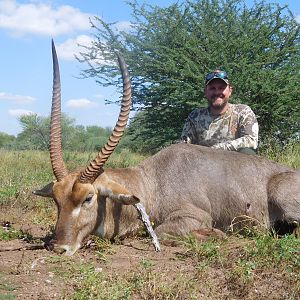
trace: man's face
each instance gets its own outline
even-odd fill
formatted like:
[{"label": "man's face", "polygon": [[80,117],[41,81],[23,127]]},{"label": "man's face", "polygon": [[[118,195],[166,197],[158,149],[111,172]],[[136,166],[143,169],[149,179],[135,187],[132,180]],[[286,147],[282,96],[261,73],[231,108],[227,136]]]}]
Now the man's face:
[{"label": "man's face", "polygon": [[219,79],[214,79],[206,86],[205,91],[205,95],[208,100],[209,106],[214,108],[216,109],[220,109],[226,106],[232,93],[232,88],[231,86],[226,84],[223,80]]}]

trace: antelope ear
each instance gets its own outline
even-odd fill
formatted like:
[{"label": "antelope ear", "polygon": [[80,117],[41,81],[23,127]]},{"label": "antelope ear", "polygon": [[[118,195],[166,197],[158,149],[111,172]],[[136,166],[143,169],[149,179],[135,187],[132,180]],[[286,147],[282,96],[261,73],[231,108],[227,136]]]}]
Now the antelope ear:
[{"label": "antelope ear", "polygon": [[132,205],[140,202],[139,198],[133,195],[127,194],[116,194],[111,193],[108,197],[113,200],[117,201],[125,205]]},{"label": "antelope ear", "polygon": [[52,182],[48,184],[44,187],[42,189],[33,191],[33,194],[44,197],[53,197],[53,188],[54,182]]},{"label": "antelope ear", "polygon": [[109,197],[111,199],[119,202],[125,205],[131,205],[140,202],[140,199],[134,195],[129,192],[126,188],[119,184],[113,181],[109,180],[109,181],[104,184],[106,185],[98,185],[97,187],[101,196]]}]

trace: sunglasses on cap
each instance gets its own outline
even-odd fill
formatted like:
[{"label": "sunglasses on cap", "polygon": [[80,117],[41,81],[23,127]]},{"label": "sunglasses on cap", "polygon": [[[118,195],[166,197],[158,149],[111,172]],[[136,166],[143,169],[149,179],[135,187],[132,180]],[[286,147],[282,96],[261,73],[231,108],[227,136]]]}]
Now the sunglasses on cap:
[{"label": "sunglasses on cap", "polygon": [[213,79],[220,79],[224,80],[227,84],[229,83],[228,78],[228,76],[226,72],[225,71],[221,71],[219,72],[212,72],[207,74],[205,78],[205,81],[206,85]]}]

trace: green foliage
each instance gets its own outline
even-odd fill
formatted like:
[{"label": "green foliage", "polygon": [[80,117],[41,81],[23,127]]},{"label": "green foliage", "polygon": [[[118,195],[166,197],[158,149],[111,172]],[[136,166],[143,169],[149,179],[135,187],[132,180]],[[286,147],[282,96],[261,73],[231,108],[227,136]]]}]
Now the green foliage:
[{"label": "green foliage", "polygon": [[[15,150],[48,150],[49,146],[50,130],[50,117],[42,117],[35,114],[24,115],[19,118],[19,121],[23,129],[21,133],[17,137],[11,136],[4,133],[0,133],[0,148]],[[85,127],[80,125],[75,125],[75,120],[64,114],[62,116],[62,144],[64,150],[75,151],[99,151],[106,142],[111,134],[112,129],[108,127],[104,128],[97,126],[89,126]],[[123,145],[128,145],[128,140],[125,134],[116,151],[122,151]]]},{"label": "green foliage", "polygon": [[97,255],[99,259],[106,262],[107,260],[107,256],[113,254],[114,252],[111,242],[109,240],[96,236],[92,236],[91,239],[91,245],[93,250]]},{"label": "green foliage", "polygon": [[19,230],[12,229],[8,230],[6,230],[1,227],[0,228],[0,241],[7,241],[17,239],[19,239],[23,237],[23,232]]},{"label": "green foliage", "polygon": [[[135,0],[131,0],[129,4],[135,19],[132,30],[128,32],[114,32],[114,24],[108,24],[96,17],[93,26],[96,31],[97,42],[91,46],[90,53],[82,55],[81,61],[88,63],[88,69],[82,74],[87,77],[96,77],[97,81],[105,85],[120,85],[119,71],[116,65],[110,62],[115,59],[114,51],[119,50],[124,56],[129,68],[134,89],[133,98],[135,108],[139,107],[144,110],[131,125],[131,135],[136,147],[143,151],[153,151],[167,144],[175,142],[179,138],[186,117],[193,108],[205,103],[203,96],[204,75],[212,69],[221,68],[228,72],[234,87],[233,101],[250,105],[258,117],[262,139],[271,137],[281,141],[292,139],[300,130],[300,97],[298,91],[300,80],[299,68],[300,62],[299,25],[287,7],[276,4],[269,4],[263,1],[255,3],[254,7],[248,7],[243,0],[222,1],[206,0],[184,0],[163,8],[139,3]],[[97,64],[94,53],[100,53],[107,60],[105,64]]]},{"label": "green foliage", "polygon": [[[28,115],[24,115],[20,116],[19,121],[23,129],[21,133],[17,137],[14,141],[14,143],[11,143],[5,147],[8,148],[18,150],[49,150],[50,126],[50,117],[42,117],[35,114]],[[75,120],[64,114],[62,116],[62,134],[63,146],[67,149],[71,147],[72,143],[79,136],[80,128],[75,127]]]},{"label": "green foliage", "polygon": [[267,231],[254,231],[251,237],[247,236],[233,235],[227,239],[221,241],[217,240],[209,240],[201,244],[194,238],[190,236],[183,240],[187,252],[180,257],[186,259],[191,257],[197,260],[197,268],[200,274],[206,272],[211,267],[222,269],[225,274],[230,285],[246,286],[253,283],[257,277],[266,272],[271,272],[276,269],[280,273],[285,275],[294,286],[294,291],[296,294],[300,291],[300,287],[297,283],[299,279],[300,265],[300,258],[299,254],[300,244],[300,240],[293,234],[284,236],[280,238]]},{"label": "green foliage", "polygon": [[156,264],[151,260],[147,258],[143,257],[142,257],[140,261],[140,265],[144,268],[146,269],[150,269]]},{"label": "green foliage", "polygon": [[[25,213],[37,211],[33,214],[32,214],[29,222],[34,224],[45,225],[53,224],[56,216],[55,205],[53,201],[48,201],[44,199],[33,196],[32,191],[43,186],[48,182],[52,182],[53,178],[51,166],[49,158],[49,153],[38,151],[11,151],[0,149],[1,164],[0,173],[0,220],[5,221],[9,221],[13,223],[22,220]],[[17,213],[15,209],[13,214],[8,214],[7,211],[10,211],[10,207],[17,207]]]},{"label": "green foliage", "polygon": [[7,133],[0,132],[0,148],[14,141],[15,140],[15,136],[6,134]]},{"label": "green foliage", "polygon": [[49,145],[49,132],[50,122],[49,118],[40,117],[36,114],[31,114],[29,115],[23,115],[19,117],[19,121],[23,129],[22,133],[18,135],[18,140],[22,146],[28,145],[29,149],[36,150],[47,150]]},{"label": "green foliage", "polygon": [[0,227],[0,241],[8,241],[16,239],[22,239],[31,240],[32,238],[32,236],[25,233],[22,230],[13,228],[14,227],[9,227],[6,229],[2,227]]},{"label": "green foliage", "polygon": [[147,157],[137,153],[135,153],[125,148],[120,150],[113,154],[112,159],[110,159],[107,163],[107,167],[118,168],[124,168],[137,165],[138,164]]}]

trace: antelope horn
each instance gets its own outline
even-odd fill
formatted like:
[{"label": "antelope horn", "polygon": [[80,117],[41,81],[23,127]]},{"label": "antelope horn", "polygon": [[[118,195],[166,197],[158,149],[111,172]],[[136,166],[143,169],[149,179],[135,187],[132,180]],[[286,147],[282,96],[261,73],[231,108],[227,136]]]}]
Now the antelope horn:
[{"label": "antelope horn", "polygon": [[96,157],[86,168],[80,175],[79,181],[83,183],[92,182],[103,172],[103,166],[106,162],[116,147],[120,140],[123,134],[129,117],[131,102],[131,87],[130,78],[128,72],[127,67],[123,58],[119,53],[115,53],[117,54],[119,66],[122,74],[123,84],[123,95],[121,107],[118,119],[113,131],[107,142],[98,153]]},{"label": "antelope horn", "polygon": [[60,75],[58,61],[55,46],[52,39],[52,47],[53,69],[53,87],[52,106],[51,113],[50,136],[50,156],[53,172],[58,182],[59,181],[68,174],[67,169],[64,164],[62,150],[61,120],[61,92]]}]

